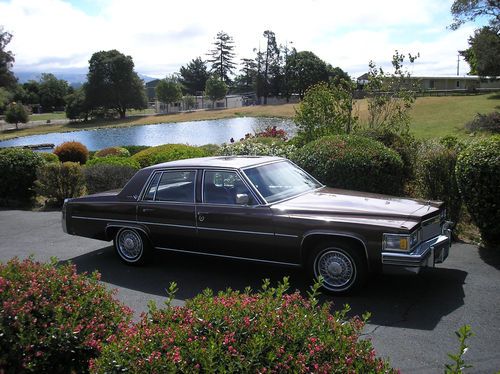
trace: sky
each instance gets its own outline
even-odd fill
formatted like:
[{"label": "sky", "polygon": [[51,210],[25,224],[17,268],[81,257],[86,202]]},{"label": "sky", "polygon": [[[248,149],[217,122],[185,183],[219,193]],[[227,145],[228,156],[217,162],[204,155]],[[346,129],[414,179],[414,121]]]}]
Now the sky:
[{"label": "sky", "polygon": [[[91,55],[97,51],[115,49],[133,58],[137,72],[159,78],[179,71],[180,67],[199,56],[206,59],[217,32],[224,31],[234,38],[237,59],[254,57],[254,48],[265,47],[264,30],[274,30],[278,44],[296,47],[297,51],[310,50],[325,61],[346,71],[354,78],[366,72],[370,59],[380,66],[388,68],[395,49],[404,53],[420,54],[420,58],[409,69],[413,75],[456,75],[458,51],[468,47],[467,39],[478,25],[466,24],[456,31],[447,30],[452,18],[450,14],[451,0],[352,0],[348,1],[326,0],[279,0],[225,1],[190,0],[180,1],[156,0],[0,0],[0,26],[14,35],[8,47],[15,55],[14,72],[86,72]],[[460,64],[460,75],[465,75],[469,68],[462,58]]]}]

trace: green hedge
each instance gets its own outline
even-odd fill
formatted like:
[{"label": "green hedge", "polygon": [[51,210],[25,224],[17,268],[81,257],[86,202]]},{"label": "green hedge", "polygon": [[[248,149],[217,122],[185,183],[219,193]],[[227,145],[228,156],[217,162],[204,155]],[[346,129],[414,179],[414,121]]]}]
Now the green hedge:
[{"label": "green hedge", "polygon": [[108,156],[106,157],[94,158],[88,161],[86,165],[88,167],[98,165],[104,165],[125,166],[137,170],[141,168],[141,166],[137,160],[131,157],[126,157]]},{"label": "green hedge", "polygon": [[102,345],[110,336],[119,332],[128,325],[132,313],[112,298],[112,294],[100,281],[96,273],[91,276],[79,275],[74,265],[59,265],[54,261],[48,264],[41,264],[29,259],[22,261],[15,259],[0,265],[0,373],[84,373],[88,371],[89,360],[98,356]]},{"label": "green hedge", "polygon": [[84,194],[85,190],[85,181],[82,169],[79,163],[71,162],[66,162],[62,163],[49,163],[41,166],[37,172],[37,181],[35,182],[36,188],[39,194],[50,199],[53,199],[56,205],[62,206],[64,199],[78,197]]},{"label": "green hedge", "polygon": [[118,147],[114,146],[116,147],[109,147],[101,150],[95,153],[94,157],[112,157],[110,156],[119,157],[130,157],[131,155],[127,148],[122,147]]},{"label": "green hedge", "polygon": [[341,188],[389,194],[402,194],[404,185],[404,166],[400,156],[394,151],[386,147],[381,143],[372,139],[351,135],[336,135],[321,138],[307,144],[296,152],[292,157],[295,162],[322,182],[331,187]]},{"label": "green hedge", "polygon": [[85,183],[89,194],[122,188],[136,172],[137,168],[129,166],[108,164],[103,163],[85,167],[84,169]]},{"label": "green hedge", "polygon": [[478,226],[482,237],[486,244],[498,246],[500,239],[500,136],[494,136],[475,143],[471,145],[459,155],[456,167],[456,173],[458,186],[464,202],[474,222]]},{"label": "green hedge", "polygon": [[131,157],[139,163],[141,167],[145,167],[165,162],[190,158],[202,157],[206,156],[205,151],[197,147],[181,144],[166,144],[161,146],[151,147],[139,152]]},{"label": "green hedge", "polygon": [[6,203],[11,200],[18,200],[23,201],[28,200],[35,195],[34,186],[34,182],[36,179],[36,174],[38,167],[45,163],[41,155],[30,150],[18,149],[1,149],[0,154],[0,202]]},{"label": "green hedge", "polygon": [[448,218],[456,224],[460,218],[462,202],[458,188],[455,172],[456,164],[459,151],[458,145],[453,143],[448,137],[442,141],[432,140],[422,143],[419,149],[416,165],[416,184],[418,195],[423,198],[427,199],[444,201],[448,212]]},{"label": "green hedge", "polygon": [[143,316],[139,323],[128,329],[121,339],[113,340],[104,347],[100,357],[92,361],[91,371],[95,373],[115,373],[122,372],[145,373],[346,373],[394,373],[388,363],[377,357],[369,339],[360,339],[365,322],[358,317],[346,319],[347,309],[331,314],[331,305],[327,303],[321,306],[316,306],[316,299],[304,299],[298,291],[292,294],[285,293],[287,286],[286,279],[284,284],[272,289],[266,282],[261,293],[239,292],[230,290],[213,295],[210,289],[188,301],[183,307],[169,307],[159,310],[152,306],[149,313]]},{"label": "green hedge", "polygon": [[126,145],[121,147],[127,149],[132,156],[137,153],[143,150],[150,148],[150,146],[134,145]]}]

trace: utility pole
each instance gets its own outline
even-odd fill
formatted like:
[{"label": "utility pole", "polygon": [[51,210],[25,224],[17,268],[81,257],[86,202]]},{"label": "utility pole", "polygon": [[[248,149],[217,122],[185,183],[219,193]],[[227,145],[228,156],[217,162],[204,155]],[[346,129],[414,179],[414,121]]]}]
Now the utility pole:
[{"label": "utility pole", "polygon": [[457,56],[457,76],[459,76],[459,67],[460,57],[460,53],[458,53]]}]

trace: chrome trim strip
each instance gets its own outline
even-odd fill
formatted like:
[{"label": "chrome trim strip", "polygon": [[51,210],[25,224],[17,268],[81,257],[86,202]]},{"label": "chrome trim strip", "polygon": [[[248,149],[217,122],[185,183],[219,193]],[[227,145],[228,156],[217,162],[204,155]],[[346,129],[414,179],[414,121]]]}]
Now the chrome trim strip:
[{"label": "chrome trim strip", "polygon": [[359,242],[363,245],[364,250],[368,268],[370,268],[370,263],[368,255],[368,253],[366,245],[363,240],[356,236],[343,233],[332,232],[326,231],[312,231],[312,232],[305,234],[302,238],[301,245],[301,249],[303,249],[303,245],[305,240],[308,236],[315,235],[323,235],[336,236],[345,237],[357,240]]},{"label": "chrome trim strip", "polygon": [[298,238],[300,236],[296,235],[284,234],[275,233],[275,236],[286,237],[294,238]]},{"label": "chrome trim strip", "polygon": [[196,226],[182,225],[173,224],[159,223],[152,222],[138,221],[123,220],[117,219],[108,219],[92,217],[72,216],[72,218],[87,220],[93,220],[111,222],[109,223],[115,222],[119,222],[135,224],[153,225],[170,227],[185,228],[196,229]]},{"label": "chrome trim strip", "polygon": [[219,228],[203,227],[198,226],[198,229],[201,230],[208,230],[212,231],[229,232],[246,234],[252,234],[269,236],[273,236],[276,234],[272,233],[265,232],[245,231],[239,230],[223,229]]},{"label": "chrome trim strip", "polygon": [[155,249],[175,252],[184,253],[214,257],[233,259],[240,260],[273,264],[290,266],[297,267],[301,267],[301,264],[293,263],[283,262],[268,260],[257,259],[244,257],[224,255],[219,254],[215,254],[204,252],[200,252],[185,250],[173,249],[171,248],[155,247]]}]

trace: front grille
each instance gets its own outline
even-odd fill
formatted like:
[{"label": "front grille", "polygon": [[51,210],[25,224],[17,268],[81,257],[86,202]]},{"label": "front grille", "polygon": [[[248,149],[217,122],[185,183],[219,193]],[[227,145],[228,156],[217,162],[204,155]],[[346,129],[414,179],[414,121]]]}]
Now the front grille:
[{"label": "front grille", "polygon": [[437,215],[432,217],[422,222],[422,240],[425,241],[441,234],[441,223],[440,216],[439,214]]}]

